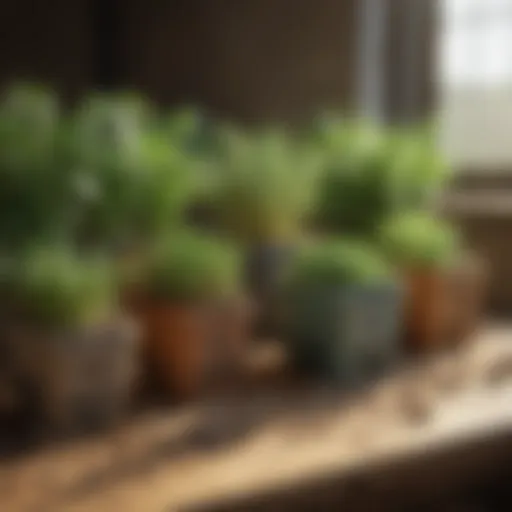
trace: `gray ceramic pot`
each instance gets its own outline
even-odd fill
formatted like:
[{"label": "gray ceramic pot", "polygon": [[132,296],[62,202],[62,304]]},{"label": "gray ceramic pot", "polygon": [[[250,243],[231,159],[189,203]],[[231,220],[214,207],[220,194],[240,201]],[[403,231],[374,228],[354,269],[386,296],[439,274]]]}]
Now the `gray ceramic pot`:
[{"label": "gray ceramic pot", "polygon": [[403,294],[402,288],[393,284],[376,286],[324,287],[312,287],[298,291],[289,300],[289,310],[287,314],[288,337],[292,356],[298,370],[347,385],[357,385],[378,376],[390,368],[399,355],[402,324]]}]

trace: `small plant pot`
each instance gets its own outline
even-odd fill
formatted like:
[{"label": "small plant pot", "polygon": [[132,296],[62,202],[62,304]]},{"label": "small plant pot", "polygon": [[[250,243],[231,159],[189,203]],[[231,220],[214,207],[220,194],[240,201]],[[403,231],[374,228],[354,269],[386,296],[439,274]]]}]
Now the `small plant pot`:
[{"label": "small plant pot", "polygon": [[436,350],[446,346],[448,341],[450,318],[452,314],[452,305],[448,275],[444,270],[434,269],[411,270],[406,274],[407,294],[405,307],[406,311],[406,343],[407,349],[413,352],[427,352]]},{"label": "small plant pot", "polygon": [[471,336],[477,329],[482,320],[484,310],[488,279],[487,269],[481,260],[473,256],[468,256],[460,261],[458,265],[452,269],[449,274],[452,311],[448,333],[448,337],[451,343],[455,344],[459,344],[471,338]]},{"label": "small plant pot", "polygon": [[279,335],[282,324],[282,315],[281,290],[282,280],[295,254],[295,247],[287,244],[260,244],[251,248],[247,254],[246,267],[248,287],[255,300],[256,317],[255,322],[255,328],[257,336],[274,336]]},{"label": "small plant pot", "polygon": [[43,427],[55,434],[64,435],[79,433],[106,427],[122,417],[129,404],[137,371],[137,331],[132,323],[124,319],[80,329],[44,331],[44,329],[21,327],[12,329],[10,341],[13,355],[13,363],[33,396]]},{"label": "small plant pot", "polygon": [[392,284],[379,286],[321,287],[301,290],[290,299],[289,321],[290,329],[289,336],[291,355],[299,371],[321,377],[347,386],[358,385],[378,376],[389,369],[397,359],[402,322],[403,294],[401,287]]},{"label": "small plant pot", "polygon": [[157,377],[168,391],[180,399],[191,397],[198,394],[204,387],[208,379],[211,366],[213,339],[211,313],[210,309],[202,304],[195,304],[149,303],[145,308],[143,315],[143,327],[146,351],[152,365],[158,373]]},{"label": "small plant pot", "polygon": [[143,316],[145,336],[145,346],[150,364],[157,372],[157,378],[171,394],[180,399],[192,398],[201,394],[207,387],[230,384],[238,377],[251,335],[250,331],[252,315],[251,303],[244,297],[234,297],[205,304],[153,304],[147,308]]},{"label": "small plant pot", "polygon": [[439,270],[435,269],[409,272],[407,278],[408,288],[406,320],[407,328],[407,345],[412,351],[423,352],[445,348],[462,342],[467,339],[477,327],[480,321],[484,306],[487,277],[485,267],[476,258],[468,257],[462,259],[450,268]]}]

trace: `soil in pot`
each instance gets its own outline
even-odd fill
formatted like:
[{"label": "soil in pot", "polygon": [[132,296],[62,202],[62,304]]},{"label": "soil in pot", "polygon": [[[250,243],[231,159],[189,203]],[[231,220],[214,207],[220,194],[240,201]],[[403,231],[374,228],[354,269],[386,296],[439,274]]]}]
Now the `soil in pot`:
[{"label": "soil in pot", "polygon": [[372,286],[368,285],[352,286],[346,287],[319,287],[315,289],[303,290],[291,300],[289,312],[291,351],[297,367],[302,372],[316,376],[348,386],[361,384],[379,376],[393,366],[399,355],[399,343],[402,322],[403,292],[401,287],[393,285]]}]

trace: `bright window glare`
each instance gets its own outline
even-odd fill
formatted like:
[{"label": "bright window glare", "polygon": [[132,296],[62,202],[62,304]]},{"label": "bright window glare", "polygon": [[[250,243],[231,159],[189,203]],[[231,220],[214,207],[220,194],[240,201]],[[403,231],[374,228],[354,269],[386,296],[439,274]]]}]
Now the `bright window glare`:
[{"label": "bright window glare", "polygon": [[444,141],[448,152],[454,163],[464,166],[491,168],[509,166],[512,162],[512,145],[509,140],[512,133],[512,0],[443,0],[441,18],[440,72],[441,98],[444,123]]}]

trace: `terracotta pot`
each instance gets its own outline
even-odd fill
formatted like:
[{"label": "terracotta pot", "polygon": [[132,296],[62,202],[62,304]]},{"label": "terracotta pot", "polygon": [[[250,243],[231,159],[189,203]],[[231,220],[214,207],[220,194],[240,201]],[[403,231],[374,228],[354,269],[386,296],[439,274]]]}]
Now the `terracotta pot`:
[{"label": "terracotta pot", "polygon": [[406,275],[406,314],[405,318],[406,326],[406,344],[410,350],[423,352],[446,346],[449,334],[449,319],[452,314],[451,297],[447,275],[444,271],[435,269],[410,270]]},{"label": "terracotta pot", "polygon": [[469,339],[476,330],[481,322],[484,310],[488,281],[488,275],[487,270],[483,262],[475,256],[467,255],[457,266],[450,270],[449,277],[452,309],[449,330],[449,338],[452,343],[457,344]]},{"label": "terracotta pot", "polygon": [[465,256],[449,269],[431,269],[411,271],[407,274],[407,282],[408,294],[406,308],[407,344],[411,350],[425,351],[446,347],[465,341],[477,327],[480,321],[483,310],[487,280],[486,270],[481,261],[471,256]]},{"label": "terracotta pot", "polygon": [[37,413],[43,425],[55,433],[66,434],[107,426],[120,417],[126,409],[130,401],[137,372],[137,356],[138,340],[137,331],[132,323],[124,318],[109,322],[78,329],[48,331],[40,328],[22,326],[13,328],[10,334],[12,361],[18,376],[35,395]]},{"label": "terracotta pot", "polygon": [[213,340],[211,310],[203,304],[184,304],[148,303],[143,313],[143,326],[146,349],[151,362],[158,373],[159,378],[168,390],[179,398],[187,398],[198,394],[206,384],[211,367]]}]

